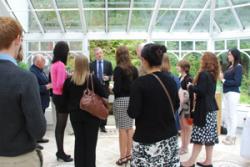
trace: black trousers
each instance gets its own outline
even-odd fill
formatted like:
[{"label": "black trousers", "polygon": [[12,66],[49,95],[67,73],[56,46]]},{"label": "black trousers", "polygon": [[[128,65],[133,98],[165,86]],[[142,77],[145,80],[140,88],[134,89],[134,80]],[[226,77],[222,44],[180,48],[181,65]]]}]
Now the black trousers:
[{"label": "black trousers", "polygon": [[72,126],[74,131],[75,137],[74,159],[75,163],[75,167],[96,167],[96,148],[98,133],[99,126],[100,120],[82,111],[78,111],[70,113],[70,118]]}]

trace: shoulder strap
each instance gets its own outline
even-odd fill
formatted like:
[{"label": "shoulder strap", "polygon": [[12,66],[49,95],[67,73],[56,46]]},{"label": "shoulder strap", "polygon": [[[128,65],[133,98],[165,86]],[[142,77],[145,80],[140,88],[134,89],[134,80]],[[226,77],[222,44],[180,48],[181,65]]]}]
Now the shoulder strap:
[{"label": "shoulder strap", "polygon": [[175,110],[174,109],[172,100],[167,89],[161,80],[157,75],[153,74],[152,74],[159,82],[164,90],[164,91],[167,96],[169,100],[173,115],[173,116],[176,121],[175,114]]}]

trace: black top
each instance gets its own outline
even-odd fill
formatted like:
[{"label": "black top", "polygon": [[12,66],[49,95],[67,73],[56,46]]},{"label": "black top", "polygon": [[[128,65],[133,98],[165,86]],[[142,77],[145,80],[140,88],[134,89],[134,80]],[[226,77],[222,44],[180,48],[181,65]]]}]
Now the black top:
[{"label": "black top", "polygon": [[236,65],[235,67],[229,68],[224,72],[224,76],[225,82],[223,84],[223,93],[231,92],[235,92],[240,93],[240,91],[239,87],[241,86],[242,74],[242,65],[240,64]]},{"label": "black top", "polygon": [[[131,118],[135,118],[136,130],[133,139],[138,142],[145,143],[154,143],[171,137],[177,135],[177,130],[175,125],[175,121],[168,98],[159,82],[152,74],[150,74],[140,77],[133,82],[131,89],[130,102],[128,110],[128,114]],[[166,87],[172,99],[175,110],[176,111],[179,106],[179,102],[177,88],[176,84],[174,80],[170,75],[166,75],[162,72],[154,72],[162,81]]]},{"label": "black top", "polygon": [[138,78],[138,72],[137,70],[133,65],[132,70],[132,74],[128,75],[125,70],[118,66],[117,66],[114,71],[113,79],[114,81],[114,86],[113,90],[115,97],[115,98],[120,97],[129,97],[130,95],[130,87],[133,81],[137,78]]},{"label": "black top", "polygon": [[206,116],[208,112],[210,112],[218,110],[218,108],[215,97],[216,87],[216,81],[215,81],[210,73],[206,71],[202,72],[201,72],[196,85],[192,86],[190,86],[189,90],[195,93],[196,93],[196,101],[194,115],[193,120],[194,118],[194,125],[199,126],[205,126],[206,122]]},{"label": "black top", "polygon": [[[181,82],[180,81],[181,87],[182,89],[187,90],[187,85],[188,83],[192,83],[193,81],[193,79],[191,75],[190,74],[186,74],[188,75],[185,75]],[[189,109],[190,113],[193,109],[193,98],[194,100],[193,92],[189,90],[188,89],[189,95],[190,105]],[[181,81],[181,76],[180,79]]]},{"label": "black top", "polygon": [[31,72],[22,70],[11,62],[10,61],[0,60],[0,69],[1,73],[0,86],[0,156],[12,157],[21,155],[32,151],[35,149],[37,140],[42,138],[45,133],[46,129],[46,122],[42,110],[38,86],[37,81],[35,77]]},{"label": "black top", "polygon": [[50,97],[49,99],[50,94],[49,90],[47,90],[46,86],[49,82],[49,80],[47,76],[46,75],[43,70],[34,65],[33,64],[30,68],[30,70],[36,77],[39,85],[40,93],[42,108],[45,109],[49,106],[49,105]]},{"label": "black top", "polygon": [[[87,88],[87,82],[86,82],[82,85],[77,85],[71,81],[71,77],[70,77],[65,80],[63,90],[63,95],[62,93],[64,103],[67,110],[67,112],[83,112],[82,110],[80,108],[80,100],[83,94],[84,90],[88,89]],[[95,76],[93,76],[94,88],[94,92],[98,95],[102,97],[106,98],[108,97],[105,90],[103,85],[100,82]],[[89,112],[84,112],[86,114],[86,116],[93,116],[88,113]],[[88,87],[91,89],[91,86]]]}]

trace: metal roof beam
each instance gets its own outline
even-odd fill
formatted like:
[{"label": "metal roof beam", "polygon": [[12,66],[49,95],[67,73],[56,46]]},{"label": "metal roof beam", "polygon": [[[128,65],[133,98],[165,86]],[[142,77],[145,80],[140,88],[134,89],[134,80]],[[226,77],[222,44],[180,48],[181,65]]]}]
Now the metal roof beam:
[{"label": "metal roof beam", "polygon": [[193,31],[197,25],[204,14],[207,8],[210,3],[210,0],[207,0],[202,10],[197,18],[189,31],[189,32],[193,32]]},{"label": "metal roof beam", "polygon": [[127,32],[129,32],[130,31],[131,23],[132,14],[133,10],[132,11],[134,4],[134,0],[131,0],[130,3],[130,8],[128,18],[127,30],[126,28]]},{"label": "metal roof beam", "polygon": [[78,0],[78,2],[77,0],[80,14],[80,19],[83,31],[84,34],[88,33],[87,32],[87,27],[85,14],[83,10],[84,6],[82,0]]},{"label": "metal roof beam", "polygon": [[149,25],[148,30],[149,35],[153,34],[152,33],[153,28],[155,25],[156,21],[159,11],[160,6],[161,4],[161,0],[156,0],[155,3],[154,7],[154,11],[153,11]]},{"label": "metal roof beam", "polygon": [[235,19],[236,19],[238,25],[241,31],[245,29],[236,11],[234,7],[233,9],[233,4],[231,0],[228,0],[228,2],[230,6],[230,7]]},{"label": "metal roof beam", "polygon": [[35,13],[33,5],[31,1],[32,0],[28,0],[28,4],[35,19],[42,34],[46,33],[45,32],[44,28],[41,23],[36,12]]},{"label": "metal roof beam", "polygon": [[59,13],[57,5],[56,0],[52,0],[53,5],[55,10],[58,22],[60,26],[62,32],[66,32],[64,27],[60,13]]},{"label": "metal roof beam", "polygon": [[[179,10],[177,13],[177,14],[173,22],[169,31],[170,32],[172,32],[178,20],[182,10]],[[181,9],[183,9],[184,5],[186,0],[182,0],[182,2],[180,8]]]}]

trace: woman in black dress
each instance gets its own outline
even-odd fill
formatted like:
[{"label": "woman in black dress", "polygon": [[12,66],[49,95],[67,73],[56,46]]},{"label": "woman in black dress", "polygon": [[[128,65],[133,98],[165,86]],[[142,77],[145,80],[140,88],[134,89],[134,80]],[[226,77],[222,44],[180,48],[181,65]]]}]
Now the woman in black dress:
[{"label": "woman in black dress", "polygon": [[216,118],[218,107],[215,99],[216,85],[217,79],[219,75],[219,64],[217,58],[213,53],[209,52],[205,52],[201,59],[200,68],[197,76],[194,81],[194,86],[191,82],[187,85],[188,89],[196,94],[195,101],[195,108],[193,116],[193,124],[194,124],[191,137],[191,143],[193,143],[193,148],[191,157],[186,161],[181,164],[182,167],[191,167],[195,166],[195,162],[201,150],[203,145],[205,145],[206,153],[206,159],[202,162],[197,162],[197,165],[205,167],[212,167],[212,160],[213,146],[218,143],[217,128],[217,116]]},{"label": "woman in black dress", "polygon": [[[75,146],[74,155],[75,167],[95,167],[96,155],[96,148],[98,132],[100,121],[97,117],[93,116],[87,112],[80,109],[80,100],[84,92],[87,88],[87,82],[90,78],[88,58],[84,56],[75,56],[75,65],[73,75],[65,81],[63,89],[63,99],[65,106],[70,114],[70,118],[72,126],[74,131],[75,137]],[[94,92],[98,95],[104,98],[108,98],[106,92],[104,88],[98,79],[93,75]]]}]

